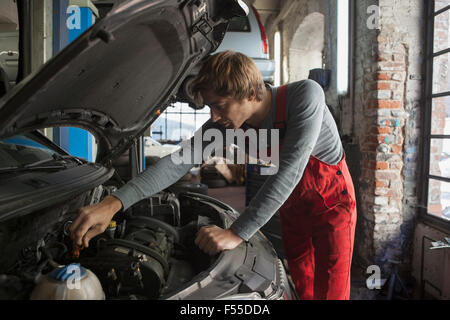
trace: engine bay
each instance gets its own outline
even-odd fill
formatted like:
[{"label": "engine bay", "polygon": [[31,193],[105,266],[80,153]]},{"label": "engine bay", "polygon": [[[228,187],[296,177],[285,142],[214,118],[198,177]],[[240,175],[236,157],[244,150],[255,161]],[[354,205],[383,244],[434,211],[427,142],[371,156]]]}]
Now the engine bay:
[{"label": "engine bay", "polygon": [[[194,201],[188,196],[176,196],[169,192],[162,192],[140,202],[126,211],[116,215],[105,232],[91,239],[89,247],[78,252],[70,239],[69,227],[76,216],[79,203],[90,205],[102,200],[105,196],[115,191],[112,187],[99,186],[90,192],[69,203],[33,215],[32,219],[18,218],[0,231],[0,241],[8,238],[16,244],[9,249],[9,261],[0,263],[0,299],[15,299],[44,298],[32,292],[46,280],[50,285],[62,280],[54,275],[64,266],[78,265],[94,274],[98,279],[106,299],[160,299],[173,293],[212,265],[217,258],[204,254],[194,243],[196,233],[203,226],[212,224],[224,227],[224,218],[214,209],[200,201]],[[16,233],[8,235],[5,230],[15,228],[10,224],[15,224]],[[22,244],[28,244],[19,250],[13,250]]]}]

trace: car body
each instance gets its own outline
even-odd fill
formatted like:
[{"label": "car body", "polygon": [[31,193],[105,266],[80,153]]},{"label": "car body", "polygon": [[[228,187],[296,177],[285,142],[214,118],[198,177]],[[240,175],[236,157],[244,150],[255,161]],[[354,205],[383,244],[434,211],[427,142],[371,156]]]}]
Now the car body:
[{"label": "car body", "polygon": [[13,31],[11,32],[4,32],[0,33],[0,68],[6,74],[5,81],[7,81],[9,86],[14,86],[17,75],[18,65],[19,56],[18,58],[18,43],[19,36],[18,31]]},{"label": "car body", "polygon": [[179,149],[180,149],[180,146],[176,145],[166,144],[162,144],[156,140],[150,137],[144,137],[145,145],[145,155],[148,156],[152,156],[156,157],[161,158],[174,152]]},{"label": "car body", "polygon": [[262,24],[257,10],[251,5],[248,16],[240,17],[235,17],[231,19],[230,25],[221,44],[216,52],[231,50],[242,53],[252,58],[259,70],[261,71],[264,81],[272,84],[274,80],[275,64],[273,60],[269,59],[268,44],[264,26]]},{"label": "car body", "polygon": [[[90,247],[80,252],[73,246],[68,230],[80,207],[97,203],[126,183],[116,169],[116,164],[126,152],[139,155],[135,148],[138,140],[167,105],[180,96],[186,79],[196,65],[219,45],[231,16],[246,14],[239,1],[227,0],[190,1],[164,0],[153,1],[129,0],[121,3],[56,56],[46,63],[40,71],[22,80],[0,100],[0,299],[43,298],[42,291],[48,286],[61,286],[67,289],[67,278],[61,278],[61,268],[76,265],[83,270],[79,277],[95,276],[102,292],[97,298],[117,299],[291,299],[291,292],[284,268],[270,242],[260,233],[236,248],[212,257],[203,253],[194,243],[195,233],[203,226],[214,224],[226,229],[240,214],[224,203],[202,194],[186,192],[175,194],[166,190],[140,201],[124,212],[117,213],[106,232],[90,240]],[[72,125],[88,130],[96,137],[98,151],[95,163],[71,156],[41,133],[39,129]],[[138,174],[133,156],[128,156],[131,176]]]}]

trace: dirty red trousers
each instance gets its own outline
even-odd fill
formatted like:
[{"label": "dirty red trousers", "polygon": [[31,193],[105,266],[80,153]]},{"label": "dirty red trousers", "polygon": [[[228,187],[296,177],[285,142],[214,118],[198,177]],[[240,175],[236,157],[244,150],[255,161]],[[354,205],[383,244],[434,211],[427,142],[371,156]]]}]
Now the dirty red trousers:
[{"label": "dirty red trousers", "polygon": [[348,300],[350,296],[350,270],[353,250],[356,219],[356,205],[353,184],[344,158],[338,165],[328,165],[315,158],[311,157],[301,180],[285,203],[280,209],[280,214],[284,245],[289,267],[290,274],[295,285],[297,294],[301,300]]},{"label": "dirty red trousers", "polygon": [[[336,165],[329,165],[312,156],[307,165],[302,178],[280,210],[280,214],[284,245],[290,273],[300,300],[348,300],[350,296],[350,273],[352,258],[356,220],[356,203],[353,182],[344,156],[340,163]],[[277,123],[283,123],[286,105],[286,86],[278,88],[277,107]]]}]

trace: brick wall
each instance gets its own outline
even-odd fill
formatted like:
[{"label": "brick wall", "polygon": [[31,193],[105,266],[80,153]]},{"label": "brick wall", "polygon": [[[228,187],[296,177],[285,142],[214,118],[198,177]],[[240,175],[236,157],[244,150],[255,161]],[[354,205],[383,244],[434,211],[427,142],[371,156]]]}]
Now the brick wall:
[{"label": "brick wall", "polygon": [[[423,1],[417,0],[412,1],[404,0],[396,1],[381,0],[357,2],[358,11],[356,52],[355,109],[357,113],[355,122],[362,125],[355,128],[354,132],[361,149],[360,208],[356,251],[360,262],[365,265],[377,264],[389,270],[389,260],[401,260],[406,267],[411,259],[411,245],[415,218],[417,213],[419,157],[421,130],[421,104],[423,84],[420,78],[422,67],[424,16],[424,8]],[[371,5],[378,5],[380,9],[380,17],[381,29],[371,31],[367,26],[367,8]]]}]

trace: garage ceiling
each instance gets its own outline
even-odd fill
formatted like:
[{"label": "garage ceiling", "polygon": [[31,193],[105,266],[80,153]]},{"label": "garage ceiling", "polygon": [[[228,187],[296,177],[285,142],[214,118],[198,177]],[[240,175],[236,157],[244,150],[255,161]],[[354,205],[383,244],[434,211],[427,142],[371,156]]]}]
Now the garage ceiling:
[{"label": "garage ceiling", "polygon": [[259,13],[261,17],[262,23],[265,24],[267,19],[270,15],[274,15],[276,16],[279,14],[281,6],[281,0],[248,0],[247,3],[252,5],[256,8]]},{"label": "garage ceiling", "polygon": [[279,12],[281,5],[281,0],[251,0],[248,2],[252,2],[256,9],[257,9],[262,12],[270,12],[275,13]]},{"label": "garage ceiling", "polygon": [[17,9],[15,1],[11,0],[0,0],[0,24],[13,24],[15,27],[18,24]]}]

